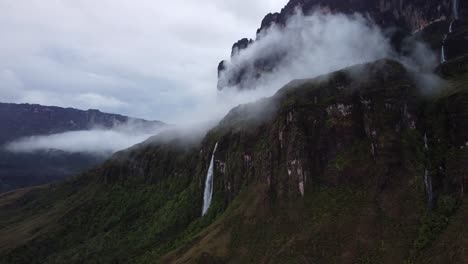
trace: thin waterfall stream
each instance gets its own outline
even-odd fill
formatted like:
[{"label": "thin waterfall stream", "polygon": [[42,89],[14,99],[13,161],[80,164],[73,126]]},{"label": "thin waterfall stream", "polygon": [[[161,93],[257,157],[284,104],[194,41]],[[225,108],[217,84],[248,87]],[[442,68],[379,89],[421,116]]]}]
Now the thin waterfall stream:
[{"label": "thin waterfall stream", "polygon": [[[424,183],[427,197],[428,205],[430,208],[432,206],[433,200],[433,193],[432,180],[430,176],[428,166],[426,161],[424,176]],[[429,150],[428,139],[426,132],[424,135],[423,141],[424,139],[424,147],[425,151],[427,154],[425,155],[428,155]]]},{"label": "thin waterfall stream", "polygon": [[445,63],[446,62],[445,45],[446,40],[448,36],[449,33],[450,35],[453,31],[453,25],[455,21],[459,19],[458,8],[458,0],[452,0],[452,14],[453,18],[449,26],[448,34],[445,34],[442,42],[441,53],[441,63]]},{"label": "thin waterfall stream", "polygon": [[205,183],[204,196],[204,200],[202,212],[202,216],[204,216],[207,212],[211,204],[212,197],[213,193],[213,185],[214,179],[213,181],[214,175],[214,159],[215,155],[218,145],[218,143],[216,143],[212,155]]}]

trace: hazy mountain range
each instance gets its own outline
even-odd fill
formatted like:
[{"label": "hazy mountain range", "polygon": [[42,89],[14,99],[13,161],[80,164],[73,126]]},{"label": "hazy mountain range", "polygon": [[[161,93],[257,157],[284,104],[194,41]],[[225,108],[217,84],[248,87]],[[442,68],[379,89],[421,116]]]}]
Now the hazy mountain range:
[{"label": "hazy mountain range", "polygon": [[233,45],[230,58],[219,64],[217,89],[225,96],[258,98],[252,102],[234,107],[218,123],[189,127],[171,127],[132,147],[118,152],[98,166],[66,181],[52,185],[27,188],[0,196],[0,263],[425,263],[467,263],[468,207],[466,192],[468,185],[468,70],[468,8],[466,1],[449,1],[291,0],[281,12],[267,15],[254,40],[244,39]]},{"label": "hazy mountain range", "polygon": [[[151,135],[165,124],[158,121],[149,121],[118,115],[103,113],[97,110],[91,110],[85,111],[76,109],[24,104],[12,104],[0,103],[0,124],[2,124],[0,131],[0,192],[8,191],[16,188],[42,184],[65,179],[70,176],[75,175],[103,161],[112,155],[118,148],[114,150],[110,141],[118,139],[117,137],[105,137],[106,132],[117,130],[127,137],[132,136],[124,130],[137,130],[136,135],[143,136],[143,140]],[[88,151],[84,145],[88,143],[85,137],[93,137],[102,142],[102,146],[110,146],[101,151],[97,142],[90,142],[92,151]],[[132,145],[131,139],[129,143],[123,145],[122,149]],[[133,144],[139,143],[138,139]]]}]

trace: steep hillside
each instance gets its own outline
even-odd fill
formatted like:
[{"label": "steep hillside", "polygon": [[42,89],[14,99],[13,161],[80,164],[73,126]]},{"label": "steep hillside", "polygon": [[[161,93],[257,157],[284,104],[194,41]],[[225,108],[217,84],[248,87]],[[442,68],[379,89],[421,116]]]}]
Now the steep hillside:
[{"label": "steep hillside", "polygon": [[[19,191],[0,196],[0,263],[312,263],[461,263],[465,262],[467,206],[465,191],[467,187],[467,166],[468,68],[467,59],[445,64],[441,71],[449,80],[442,84],[439,91],[429,96],[415,85],[414,78],[399,63],[387,60],[356,66],[311,80],[293,81],[272,97],[235,108],[201,140],[171,133],[159,136],[131,149],[117,154],[104,165],[62,184]],[[214,186],[213,201],[207,215],[201,217],[204,185],[215,143],[219,145],[214,156]]]},{"label": "steep hillside", "polygon": [[87,170],[105,161],[107,157],[98,155],[92,155],[84,153],[70,153],[58,150],[47,150],[30,153],[16,153],[0,150],[0,193],[6,192],[20,188],[44,184],[62,180]]}]

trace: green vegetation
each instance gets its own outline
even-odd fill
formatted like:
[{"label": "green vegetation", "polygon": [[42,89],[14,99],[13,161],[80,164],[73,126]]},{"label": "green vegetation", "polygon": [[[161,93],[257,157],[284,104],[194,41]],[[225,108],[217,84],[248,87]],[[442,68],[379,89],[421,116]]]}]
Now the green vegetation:
[{"label": "green vegetation", "polygon": [[449,196],[444,196],[439,198],[437,207],[435,210],[427,211],[424,217],[423,217],[421,226],[419,230],[419,236],[415,242],[415,246],[417,250],[422,250],[429,246],[440,234],[444,229],[448,226],[450,218],[457,209],[457,202],[453,197]]},{"label": "green vegetation", "polygon": [[[465,120],[466,75],[449,80],[451,87],[434,98],[415,99],[416,88],[401,65],[388,60],[367,66],[370,78],[356,83],[341,71],[317,82],[306,82],[297,87],[284,88],[271,99],[236,108],[199,143],[185,144],[179,140],[142,145],[118,154],[103,166],[62,184],[24,190],[0,196],[0,263],[285,263],[310,262],[319,263],[431,263],[462,263],[463,252],[459,250],[465,238],[466,200],[461,197],[460,190],[466,168],[466,149],[460,148],[466,134]],[[216,142],[220,144],[216,155],[215,190],[211,207],[207,215],[200,218],[204,183],[213,147]],[[434,207],[427,207],[423,176],[425,167],[430,169],[435,194]],[[426,131],[429,138],[429,151],[424,148],[423,136]],[[254,114],[263,109],[261,118]],[[339,105],[345,106],[346,113],[340,110]],[[337,111],[326,111],[333,106]]]}]

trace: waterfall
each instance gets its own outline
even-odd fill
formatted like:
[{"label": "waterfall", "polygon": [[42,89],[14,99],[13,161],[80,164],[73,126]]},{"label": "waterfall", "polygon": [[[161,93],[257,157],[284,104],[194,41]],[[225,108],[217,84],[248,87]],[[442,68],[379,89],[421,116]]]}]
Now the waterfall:
[{"label": "waterfall", "polygon": [[[427,198],[429,208],[430,207],[432,206],[433,197],[433,193],[432,182],[429,172],[427,164],[426,164],[425,168],[424,177],[424,182]],[[427,153],[429,152],[429,148],[428,141],[427,133],[425,133],[423,138],[425,151]]]},{"label": "waterfall", "polygon": [[441,63],[442,63],[446,62],[445,55],[445,49],[444,45],[442,45],[441,52]]},{"label": "waterfall", "polygon": [[202,212],[202,216],[206,214],[210,206],[212,198],[213,190],[213,186],[214,166],[214,159],[215,153],[217,149],[218,143],[216,143],[216,144],[213,151],[212,156],[207,174],[205,185],[204,194],[204,200]]},{"label": "waterfall", "polygon": [[430,177],[428,169],[426,167],[424,177],[424,181],[426,192],[428,204],[429,207],[433,206],[432,205],[433,199],[433,195],[432,182],[431,177]]},{"label": "waterfall", "polygon": [[459,18],[458,9],[458,0],[452,0],[453,15],[454,19],[458,19]]},{"label": "waterfall", "polygon": [[[453,19],[450,24],[448,33],[451,34],[453,31],[453,25],[455,21],[455,20],[459,19],[458,8],[458,0],[452,0],[453,18]],[[445,44],[447,37],[447,33],[444,37],[441,50],[441,63],[442,63],[446,62],[445,49]]]},{"label": "waterfall", "polygon": [[425,133],[424,136],[424,142],[425,150],[428,151],[429,149],[428,142],[427,133]]},{"label": "waterfall", "polygon": [[447,37],[447,35],[445,35],[443,39],[441,50],[441,63],[442,63],[446,62],[445,51],[445,44]]},{"label": "waterfall", "polygon": [[453,24],[455,21],[456,20],[452,20],[449,27],[449,33],[452,33],[453,29]]}]

